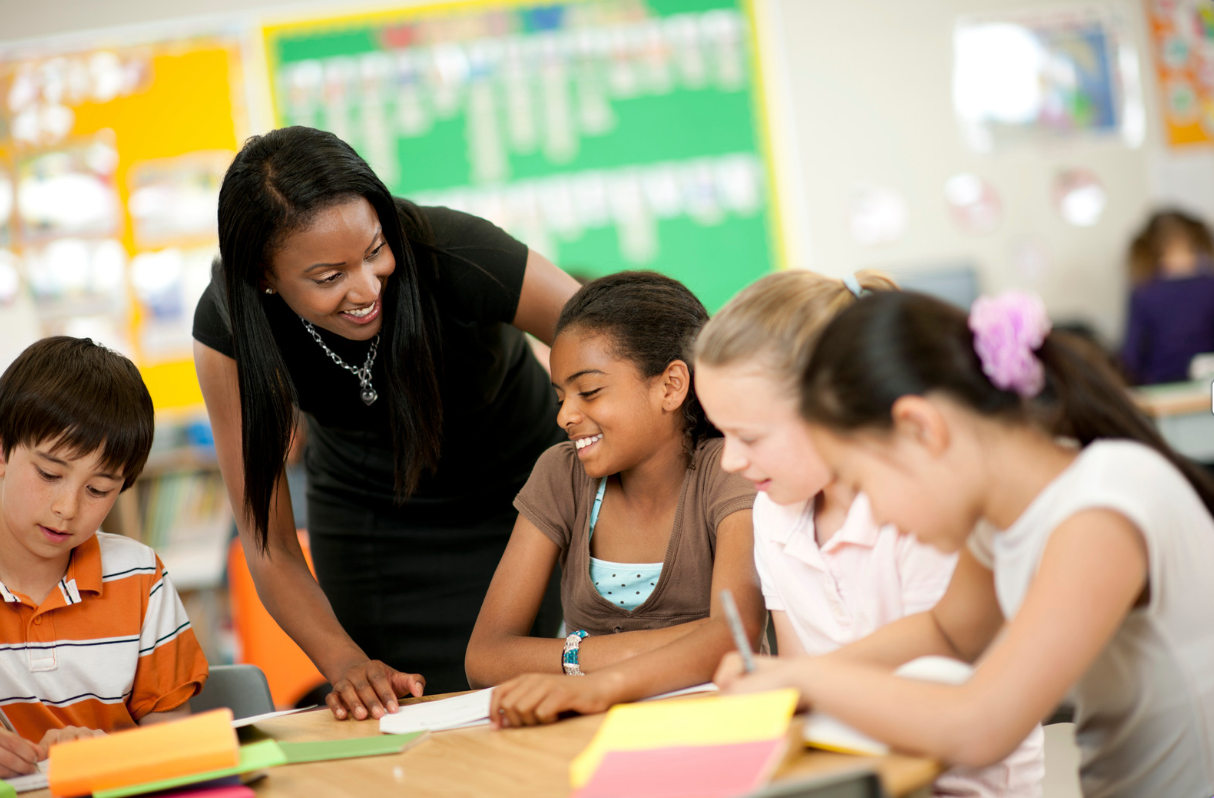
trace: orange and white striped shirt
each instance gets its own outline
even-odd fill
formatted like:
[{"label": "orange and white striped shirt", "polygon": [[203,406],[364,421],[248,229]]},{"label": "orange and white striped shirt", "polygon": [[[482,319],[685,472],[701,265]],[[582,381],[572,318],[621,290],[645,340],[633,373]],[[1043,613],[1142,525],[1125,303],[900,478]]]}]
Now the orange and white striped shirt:
[{"label": "orange and white striped shirt", "polygon": [[40,605],[0,584],[0,710],[21,736],[37,743],[49,729],[75,725],[109,732],[132,727],[149,712],[176,709],[202,689],[209,669],[180,599],[154,550],[127,537],[100,533],[74,549],[65,576]]}]

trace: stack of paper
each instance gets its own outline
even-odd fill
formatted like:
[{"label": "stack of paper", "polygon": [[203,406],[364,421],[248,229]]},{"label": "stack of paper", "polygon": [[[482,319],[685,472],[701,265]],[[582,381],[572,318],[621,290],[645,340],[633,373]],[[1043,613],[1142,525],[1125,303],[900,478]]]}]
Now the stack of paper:
[{"label": "stack of paper", "polygon": [[93,798],[123,798],[213,782],[235,776],[243,776],[280,765],[294,764],[399,753],[421,739],[425,734],[418,733],[409,736],[385,737],[379,736],[329,741],[292,743],[267,740],[240,747],[240,762],[234,767],[208,772],[196,773],[189,776],[144,783],[118,789],[96,792]]},{"label": "stack of paper", "polygon": [[603,798],[624,794],[641,798],[713,798],[743,794],[763,784],[779,762],[786,747],[787,728],[798,698],[796,690],[780,690],[749,695],[698,698],[679,701],[620,705],[611,709],[591,744],[571,763],[571,782],[578,791],[575,798]]},{"label": "stack of paper", "polygon": [[96,798],[122,798],[160,791],[195,788],[191,795],[206,787],[206,798],[241,798],[240,781],[259,771],[282,765],[398,753],[422,739],[425,733],[391,737],[379,736],[329,741],[291,743],[268,740],[239,747],[230,710],[222,709],[178,721],[52,746],[49,764],[49,785],[56,798],[71,798],[91,794]]}]

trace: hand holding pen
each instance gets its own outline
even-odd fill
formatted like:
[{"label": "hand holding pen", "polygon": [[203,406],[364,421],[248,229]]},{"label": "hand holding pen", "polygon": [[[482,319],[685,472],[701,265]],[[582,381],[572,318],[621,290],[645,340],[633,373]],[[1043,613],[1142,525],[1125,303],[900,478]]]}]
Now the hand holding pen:
[{"label": "hand holding pen", "polygon": [[735,645],[742,659],[745,673],[755,673],[755,659],[740,616],[737,606],[730,590],[724,588],[720,593],[720,598],[730,630],[733,636]]}]

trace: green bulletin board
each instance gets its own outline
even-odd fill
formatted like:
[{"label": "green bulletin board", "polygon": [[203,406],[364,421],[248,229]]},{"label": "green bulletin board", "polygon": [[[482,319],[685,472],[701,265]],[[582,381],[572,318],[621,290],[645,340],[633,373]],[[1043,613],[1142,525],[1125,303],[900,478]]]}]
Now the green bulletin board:
[{"label": "green bulletin board", "polygon": [[751,18],[744,0],[577,0],[561,5],[474,2],[410,8],[367,15],[304,21],[266,27],[265,36],[277,123],[327,128],[353,145],[394,192],[422,204],[446,205],[490,219],[567,270],[587,278],[629,268],[653,268],[685,281],[713,311],[740,288],[778,265],[780,251]]}]

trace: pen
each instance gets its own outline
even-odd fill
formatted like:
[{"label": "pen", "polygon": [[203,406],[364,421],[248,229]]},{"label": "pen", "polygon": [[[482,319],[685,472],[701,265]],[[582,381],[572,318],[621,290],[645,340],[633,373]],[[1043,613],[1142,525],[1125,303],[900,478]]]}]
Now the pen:
[{"label": "pen", "polygon": [[745,632],[736,604],[729,589],[723,589],[720,593],[720,597],[728,624],[734,639],[735,645],[741,655],[745,673],[753,673],[756,669],[753,653]]}]

